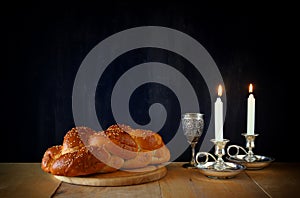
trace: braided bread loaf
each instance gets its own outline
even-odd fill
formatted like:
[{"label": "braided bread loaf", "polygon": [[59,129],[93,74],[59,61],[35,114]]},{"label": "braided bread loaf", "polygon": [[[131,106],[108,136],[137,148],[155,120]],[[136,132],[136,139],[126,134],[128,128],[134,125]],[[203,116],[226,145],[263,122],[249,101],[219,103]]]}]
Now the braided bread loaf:
[{"label": "braided bread loaf", "polygon": [[42,159],[41,167],[44,171],[55,175],[68,176],[76,176],[87,175],[97,173],[107,173],[116,171],[120,169],[129,169],[142,168],[152,164],[159,164],[170,161],[170,153],[168,149],[165,145],[160,135],[149,130],[133,129],[129,126],[125,125],[112,125],[106,131],[97,132],[87,127],[76,127],[67,132],[62,145],[54,146],[47,149]]}]

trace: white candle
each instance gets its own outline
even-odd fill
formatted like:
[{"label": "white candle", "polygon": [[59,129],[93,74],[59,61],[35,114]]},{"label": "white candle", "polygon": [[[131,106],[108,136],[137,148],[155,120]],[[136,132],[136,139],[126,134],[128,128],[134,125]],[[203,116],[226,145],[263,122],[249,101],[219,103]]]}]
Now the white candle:
[{"label": "white candle", "polygon": [[249,86],[249,92],[250,94],[248,98],[247,109],[247,134],[250,135],[254,135],[254,131],[255,115],[255,99],[252,93],[253,91],[253,86],[251,83]]},{"label": "white candle", "polygon": [[222,87],[223,86],[219,85],[218,90],[218,97],[215,103],[215,140],[218,141],[223,141],[223,102],[221,100],[220,96],[222,96]]}]

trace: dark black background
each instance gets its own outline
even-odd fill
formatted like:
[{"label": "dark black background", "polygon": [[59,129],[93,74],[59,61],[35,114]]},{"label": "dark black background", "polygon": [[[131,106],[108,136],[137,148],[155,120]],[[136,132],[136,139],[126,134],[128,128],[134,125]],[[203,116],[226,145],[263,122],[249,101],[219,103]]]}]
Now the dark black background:
[{"label": "dark black background", "polygon": [[[183,32],[191,36],[204,46],[216,63],[223,77],[225,85],[228,105],[224,129],[224,137],[230,139],[230,143],[244,146],[245,142],[241,134],[246,130],[246,100],[248,95],[247,90],[250,82],[254,84],[256,103],[256,131],[260,134],[256,142],[255,152],[264,155],[275,157],[277,161],[298,161],[293,154],[297,152],[297,138],[299,132],[293,126],[296,121],[298,104],[297,99],[297,72],[298,62],[294,61],[297,56],[295,34],[294,30],[297,26],[295,12],[292,5],[266,4],[210,5],[172,2],[158,3],[148,1],[142,4],[125,2],[94,4],[73,2],[68,4],[56,3],[17,3],[4,6],[1,13],[2,59],[0,78],[1,86],[1,134],[0,138],[1,162],[39,162],[45,150],[52,145],[61,144],[64,135],[74,124],[72,113],[72,90],[76,73],[82,61],[92,48],[110,35],[129,28],[148,25],[169,27]],[[186,151],[178,160],[189,160],[189,155]]]}]

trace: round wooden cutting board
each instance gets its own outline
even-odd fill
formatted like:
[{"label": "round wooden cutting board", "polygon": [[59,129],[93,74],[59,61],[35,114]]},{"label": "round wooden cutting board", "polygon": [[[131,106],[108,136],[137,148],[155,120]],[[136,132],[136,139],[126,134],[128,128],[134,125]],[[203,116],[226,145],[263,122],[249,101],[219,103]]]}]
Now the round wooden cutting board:
[{"label": "round wooden cutting board", "polygon": [[161,167],[150,166],[142,169],[138,169],[129,171],[118,171],[111,173],[99,174],[89,175],[91,176],[77,177],[55,176],[55,178],[67,183],[80,185],[97,186],[118,186],[133,185],[145,183],[155,181],[160,179],[166,175],[167,173],[167,168],[163,166]]}]

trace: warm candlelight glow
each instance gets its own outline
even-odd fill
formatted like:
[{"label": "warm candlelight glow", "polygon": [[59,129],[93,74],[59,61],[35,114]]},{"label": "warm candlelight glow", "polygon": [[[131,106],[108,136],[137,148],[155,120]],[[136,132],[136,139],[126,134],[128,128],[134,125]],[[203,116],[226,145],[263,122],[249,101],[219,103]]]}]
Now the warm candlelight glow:
[{"label": "warm candlelight glow", "polygon": [[253,91],[253,85],[251,83],[249,86],[249,93],[252,93]]},{"label": "warm candlelight glow", "polygon": [[218,96],[222,96],[222,86],[220,84],[218,87]]}]

